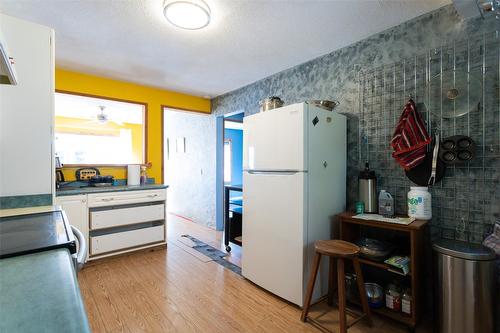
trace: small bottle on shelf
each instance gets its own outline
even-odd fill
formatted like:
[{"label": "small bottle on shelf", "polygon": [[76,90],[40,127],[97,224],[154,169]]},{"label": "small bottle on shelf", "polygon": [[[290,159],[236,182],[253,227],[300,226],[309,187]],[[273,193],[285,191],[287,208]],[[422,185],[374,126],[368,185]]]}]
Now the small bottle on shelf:
[{"label": "small bottle on shelf", "polygon": [[392,283],[387,286],[385,297],[386,299],[386,307],[397,312],[401,311],[401,295],[399,289],[396,285]]},{"label": "small bottle on shelf", "polygon": [[412,313],[412,301],[411,290],[408,288],[406,288],[403,293],[401,297],[401,304],[402,312],[408,315],[411,315]]},{"label": "small bottle on shelf", "polygon": [[139,168],[141,169],[140,174],[140,185],[146,185],[147,183],[147,166],[145,165],[143,165]]}]

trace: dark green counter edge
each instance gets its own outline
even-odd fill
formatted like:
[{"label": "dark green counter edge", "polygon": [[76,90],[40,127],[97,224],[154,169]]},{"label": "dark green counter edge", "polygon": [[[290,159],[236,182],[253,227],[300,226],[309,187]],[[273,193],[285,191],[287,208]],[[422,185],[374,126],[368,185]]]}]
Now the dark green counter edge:
[{"label": "dark green counter edge", "polygon": [[35,195],[31,195],[9,196],[4,196],[0,197],[0,209],[22,208],[29,207],[45,206],[49,206],[53,204],[52,199],[52,194],[37,194]]},{"label": "dark green counter edge", "polygon": [[76,188],[68,187],[64,189],[60,190],[56,190],[56,197],[74,195],[87,194],[98,193],[115,192],[134,191],[147,190],[164,189],[168,188],[168,185],[162,184],[149,184],[147,185],[130,185],[102,187],[90,187]]}]

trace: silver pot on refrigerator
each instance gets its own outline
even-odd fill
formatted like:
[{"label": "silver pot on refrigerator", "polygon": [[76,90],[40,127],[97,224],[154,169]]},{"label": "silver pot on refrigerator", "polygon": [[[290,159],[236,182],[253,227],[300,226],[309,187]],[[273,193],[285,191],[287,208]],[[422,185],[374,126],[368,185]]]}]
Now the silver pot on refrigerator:
[{"label": "silver pot on refrigerator", "polygon": [[281,107],[285,104],[284,103],[279,97],[275,96],[271,96],[262,100],[260,103],[260,111],[262,112],[271,110],[277,108]]},{"label": "silver pot on refrigerator", "polygon": [[362,201],[364,204],[364,213],[377,213],[378,209],[376,189],[376,182],[377,180],[374,171],[370,170],[368,162],[365,162],[365,169],[361,171],[358,176],[359,196],[359,201]]}]

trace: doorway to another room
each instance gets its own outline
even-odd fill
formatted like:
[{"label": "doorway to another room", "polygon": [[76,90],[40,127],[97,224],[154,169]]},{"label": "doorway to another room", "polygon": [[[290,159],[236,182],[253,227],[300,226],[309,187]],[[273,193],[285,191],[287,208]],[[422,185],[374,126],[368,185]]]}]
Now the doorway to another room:
[{"label": "doorway to another room", "polygon": [[[168,221],[167,234],[169,244],[174,245],[199,258],[201,252],[193,249],[200,246],[193,239],[203,242],[207,246],[223,252],[225,248],[222,218],[215,215],[222,214],[223,201],[218,195],[224,185],[223,153],[224,149],[224,119],[210,114],[182,110],[165,106],[162,110],[163,136],[164,183],[168,185],[167,204]],[[226,149],[231,161],[227,175],[230,179],[226,179],[228,184],[242,184],[242,116],[227,125],[227,139],[231,140]],[[237,266],[241,266],[241,252],[239,246],[234,246],[234,249],[222,259]],[[208,257],[201,255],[203,261]]]},{"label": "doorway to another room", "polygon": [[242,246],[242,227],[243,205],[243,178],[243,113],[236,114],[224,117],[223,122],[223,178],[224,198],[223,202],[224,236],[224,243],[226,251],[230,252],[232,250],[231,245],[235,245]]},{"label": "doorway to another room", "polygon": [[168,186],[167,212],[183,219],[214,229],[215,225],[215,193],[214,189],[216,185],[216,118],[210,114],[182,110],[168,107],[163,107],[163,139],[164,181]]}]

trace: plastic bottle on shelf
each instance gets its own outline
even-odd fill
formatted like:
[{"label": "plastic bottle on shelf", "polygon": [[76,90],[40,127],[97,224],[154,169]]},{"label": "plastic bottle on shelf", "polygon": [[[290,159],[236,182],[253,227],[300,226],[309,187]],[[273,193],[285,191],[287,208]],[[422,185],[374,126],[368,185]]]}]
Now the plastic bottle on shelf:
[{"label": "plastic bottle on shelf", "polygon": [[379,193],[378,204],[379,202],[379,214],[388,217],[393,217],[394,215],[394,199],[390,193],[382,189]]}]

